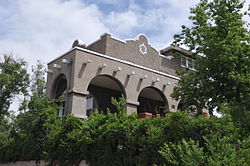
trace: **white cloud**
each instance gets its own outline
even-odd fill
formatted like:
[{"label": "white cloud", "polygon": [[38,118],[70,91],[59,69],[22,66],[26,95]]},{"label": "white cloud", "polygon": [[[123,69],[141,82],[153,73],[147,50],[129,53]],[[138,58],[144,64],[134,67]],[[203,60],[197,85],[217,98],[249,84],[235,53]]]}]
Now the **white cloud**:
[{"label": "white cloud", "polygon": [[166,0],[168,1],[163,0],[159,0],[155,2],[161,2],[161,5],[166,3],[169,4],[170,9],[171,8],[179,9],[180,11],[180,13],[184,11],[189,12],[189,8],[192,7],[193,7],[201,0],[184,0],[186,1],[180,0]]},{"label": "white cloud", "polygon": [[[178,33],[181,29],[181,24],[189,24],[188,18],[189,14],[189,8],[194,6],[199,0],[188,1],[178,0],[159,0],[155,1],[149,0],[142,1],[132,0],[127,1],[103,0],[88,1],[78,0],[18,0],[14,1],[10,0],[0,0],[0,53],[12,51],[32,63],[37,59],[47,62],[69,49],[73,41],[77,38],[82,39],[85,43],[89,43],[98,39],[100,35],[106,32],[112,33],[114,36],[122,39],[135,37],[138,33],[144,33],[148,36],[151,43],[158,49],[167,46],[172,40],[173,34]],[[112,6],[112,8],[102,8],[101,4],[107,4]],[[124,9],[120,10],[121,5]],[[249,20],[250,17],[245,18]],[[108,11],[112,9],[113,11]]]},{"label": "white cloud", "polygon": [[[250,1],[246,1],[246,2],[242,10],[244,12],[246,12],[249,8],[250,10]],[[250,15],[246,15],[242,18],[249,23],[250,23]],[[250,12],[250,11],[249,10],[249,12]]]},{"label": "white cloud", "polygon": [[[35,64],[36,60],[41,60],[46,63],[58,56],[62,54],[71,47],[71,45],[75,39],[79,38],[84,40],[84,42],[89,43],[98,38],[102,34],[109,29],[101,22],[102,12],[99,11],[96,5],[86,5],[79,0],[71,0],[67,1],[57,0],[18,0],[14,1],[10,0],[2,0],[0,3],[0,54],[12,52],[16,55],[25,59],[30,65],[30,66]],[[20,101],[16,99],[14,103],[11,107],[12,110],[17,110]]]},{"label": "white cloud", "polygon": [[111,33],[121,38],[131,38],[140,33],[144,33],[149,36],[150,42],[157,48],[161,48],[169,45],[172,40],[172,36],[176,33],[181,30],[181,25],[188,24],[189,8],[194,6],[199,0],[192,1],[172,0],[167,0],[169,1],[163,0],[153,1],[149,0],[143,1],[144,3],[139,4],[134,0],[130,0],[129,6],[127,11],[120,11],[112,12],[105,18],[107,18],[105,22],[108,27],[111,27]]},{"label": "white cloud", "polygon": [[[99,38],[101,34],[108,32],[121,39],[134,37],[140,33],[144,33],[149,36],[150,41],[156,48],[161,48],[171,41],[173,34],[180,30],[180,26],[187,23],[189,12],[189,7],[194,5],[198,0],[193,1],[173,0],[161,0],[155,1],[147,0],[140,4],[136,0],[124,1],[120,2],[119,6],[126,6],[125,3],[128,3],[127,10],[105,12],[101,10],[99,0],[93,1],[89,4],[79,0],[69,0],[65,1],[61,0],[17,0],[14,2],[11,0],[3,0],[4,5],[0,4],[0,26],[3,28],[0,31],[0,52],[12,51],[32,63],[38,59],[47,62],[69,49],[73,41],[77,38],[82,39],[85,43],[89,43]],[[119,1],[105,0],[101,3],[113,5]]]},{"label": "white cloud", "polygon": [[19,55],[32,63],[37,59],[39,59],[47,62],[69,49],[71,45],[76,38],[81,38],[87,43],[88,43],[98,38],[104,32],[108,31],[107,27],[101,22],[102,14],[98,9],[96,5],[86,5],[79,0],[62,1],[60,0],[18,0],[13,3],[9,3],[6,10],[1,10],[0,14],[1,26],[4,25],[4,35],[0,39],[0,52],[9,52],[11,51]]},{"label": "white cloud", "polygon": [[127,34],[127,35],[131,33],[134,30],[132,29],[138,26],[138,22],[137,18],[138,16],[132,11],[128,11],[126,12],[120,13],[112,12],[106,17],[106,21],[105,21],[107,25],[111,27],[111,29],[112,33],[116,33]]},{"label": "white cloud", "polygon": [[96,0],[100,3],[106,4],[115,5],[121,3],[121,1],[115,0]]}]

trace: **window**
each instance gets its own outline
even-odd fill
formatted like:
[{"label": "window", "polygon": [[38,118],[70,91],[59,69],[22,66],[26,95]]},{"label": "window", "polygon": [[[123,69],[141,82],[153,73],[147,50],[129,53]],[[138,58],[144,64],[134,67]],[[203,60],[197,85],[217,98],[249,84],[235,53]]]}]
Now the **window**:
[{"label": "window", "polygon": [[182,67],[186,67],[186,58],[182,56],[181,59],[181,65]]},{"label": "window", "polygon": [[186,68],[193,69],[194,69],[194,60],[191,59],[187,57],[182,56],[181,59],[181,66]]},{"label": "window", "polygon": [[58,116],[61,118],[64,116],[65,112],[65,101],[63,100],[61,101],[60,102],[60,107],[61,107],[58,112]]},{"label": "window", "polygon": [[87,110],[92,109],[93,109],[93,104],[94,98],[92,96],[87,98],[87,103],[86,108]]},{"label": "window", "polygon": [[189,59],[187,59],[187,67],[191,69],[194,69],[193,60]]},{"label": "window", "polygon": [[87,101],[86,104],[86,109],[87,113],[86,111],[88,117],[90,117],[92,114],[94,110],[93,111],[94,107],[94,97],[92,96],[88,96],[86,100]]}]

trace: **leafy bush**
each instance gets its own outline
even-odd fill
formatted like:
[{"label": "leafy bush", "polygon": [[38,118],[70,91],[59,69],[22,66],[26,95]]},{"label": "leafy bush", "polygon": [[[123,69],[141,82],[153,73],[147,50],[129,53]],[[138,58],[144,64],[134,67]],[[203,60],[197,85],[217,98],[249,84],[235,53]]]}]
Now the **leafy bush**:
[{"label": "leafy bush", "polygon": [[[85,121],[69,115],[60,121],[56,115],[56,109],[48,107],[44,107],[44,111],[36,111],[20,114],[13,127],[11,134],[0,145],[0,161],[4,162],[22,160],[45,160],[50,161],[50,165],[78,165],[82,160],[86,160],[90,166],[121,166],[123,165],[138,166],[159,165],[157,166],[170,165],[176,166],[203,165],[249,165],[249,138],[242,139],[239,135],[240,129],[235,126],[228,117],[218,118],[213,117],[209,118],[203,117],[193,118],[181,112],[172,113],[163,118],[145,119],[138,119],[136,114],[131,115],[127,115],[124,110],[119,110],[118,113],[104,115],[97,112],[91,117]],[[44,105],[51,105],[41,102],[40,109]],[[120,109],[124,108],[120,105]]]},{"label": "leafy bush", "polygon": [[[92,117],[85,122],[73,117],[68,117],[63,121],[61,130],[52,136],[47,146],[51,148],[47,153],[47,159],[54,161],[58,161],[67,165],[72,164],[76,164],[83,160],[87,160],[90,166],[94,166],[101,165],[105,166],[128,165],[135,166],[160,165],[169,164],[169,160],[178,160],[180,155],[184,158],[174,165],[181,165],[191,163],[191,161],[196,162],[209,163],[215,162],[216,158],[212,158],[217,154],[223,157],[223,153],[219,154],[220,149],[213,149],[216,144],[215,138],[228,138],[228,143],[231,147],[235,147],[238,143],[238,130],[228,118],[207,118],[203,117],[195,118],[190,117],[180,112],[171,114],[165,118],[145,119],[137,119],[137,115],[126,115],[122,111],[118,114],[113,114],[103,115],[96,112]],[[168,149],[169,155],[174,155],[174,159],[166,158],[166,149]],[[193,158],[189,156],[197,153],[201,155]],[[238,152],[234,151],[236,155],[239,157]],[[212,161],[208,160],[209,155]]]},{"label": "leafy bush", "polygon": [[203,164],[204,162],[205,157],[204,153],[203,148],[198,146],[198,145],[195,141],[191,140],[187,141],[184,139],[183,140],[177,143],[170,143],[166,144],[166,142],[159,152],[164,158],[164,166],[198,166]]}]

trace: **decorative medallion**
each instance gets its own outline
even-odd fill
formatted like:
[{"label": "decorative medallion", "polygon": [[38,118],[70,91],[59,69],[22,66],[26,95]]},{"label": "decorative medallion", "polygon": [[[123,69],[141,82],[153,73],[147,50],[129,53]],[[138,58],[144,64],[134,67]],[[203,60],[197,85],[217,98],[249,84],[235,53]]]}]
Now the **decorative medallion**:
[{"label": "decorative medallion", "polygon": [[147,54],[147,48],[144,43],[140,45],[140,49],[139,50],[143,55]]}]

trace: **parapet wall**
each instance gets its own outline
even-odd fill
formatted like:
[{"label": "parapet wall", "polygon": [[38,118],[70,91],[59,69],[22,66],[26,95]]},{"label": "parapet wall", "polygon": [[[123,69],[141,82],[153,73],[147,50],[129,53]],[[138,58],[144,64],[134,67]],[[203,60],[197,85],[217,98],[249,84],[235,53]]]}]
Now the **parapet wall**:
[{"label": "parapet wall", "polygon": [[[99,53],[112,57],[127,61],[143,66],[162,72],[176,76],[176,70],[179,70],[181,67],[181,61],[180,57],[174,57],[171,55],[166,55],[166,53],[163,53],[154,48],[149,42],[147,37],[144,35],[138,35],[135,39],[131,39],[123,41],[112,37],[110,34],[104,34],[100,39],[86,47],[86,49]],[[183,53],[181,52],[181,54],[185,54]]]}]

